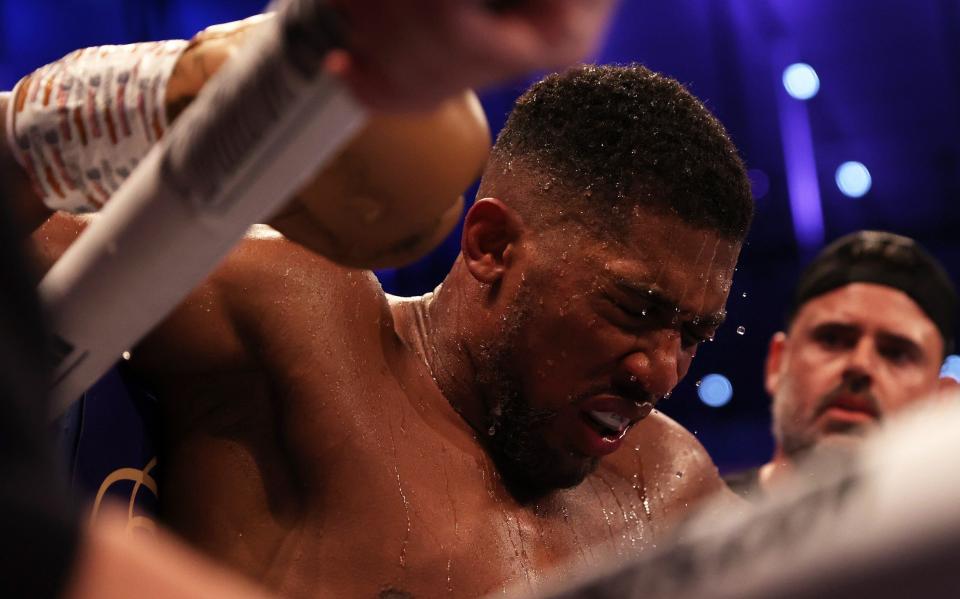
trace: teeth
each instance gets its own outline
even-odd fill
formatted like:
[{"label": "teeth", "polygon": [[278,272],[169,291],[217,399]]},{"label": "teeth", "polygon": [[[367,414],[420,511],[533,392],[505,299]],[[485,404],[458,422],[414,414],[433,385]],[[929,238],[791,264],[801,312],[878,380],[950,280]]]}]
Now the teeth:
[{"label": "teeth", "polygon": [[595,411],[590,411],[589,413],[593,419],[607,427],[618,432],[622,432],[626,429],[630,422],[629,419],[623,417],[613,412]]}]

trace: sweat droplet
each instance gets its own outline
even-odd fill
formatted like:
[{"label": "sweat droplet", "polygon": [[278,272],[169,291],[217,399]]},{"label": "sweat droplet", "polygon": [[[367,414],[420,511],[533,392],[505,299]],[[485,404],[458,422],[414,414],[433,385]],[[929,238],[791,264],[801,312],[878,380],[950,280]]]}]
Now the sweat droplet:
[{"label": "sweat droplet", "polygon": [[746,328],[742,325],[737,327],[736,331],[738,335],[744,335],[746,331]]}]

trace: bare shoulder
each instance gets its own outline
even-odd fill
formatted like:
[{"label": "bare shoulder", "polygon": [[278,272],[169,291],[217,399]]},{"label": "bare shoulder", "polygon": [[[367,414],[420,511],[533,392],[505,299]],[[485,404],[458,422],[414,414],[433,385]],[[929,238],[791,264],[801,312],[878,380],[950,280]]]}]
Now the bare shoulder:
[{"label": "bare shoulder", "polygon": [[255,225],[211,278],[237,317],[251,326],[270,328],[274,335],[293,332],[309,325],[313,331],[331,332],[340,329],[357,333],[369,332],[390,316],[388,304],[379,282],[372,272],[340,266],[292,241],[265,225]]},{"label": "bare shoulder", "polygon": [[389,315],[385,297],[375,276],[370,272],[343,268],[309,251],[266,226],[255,226],[224,260],[139,347],[138,368],[149,374],[201,374],[254,369],[270,371],[288,362],[290,356],[316,346],[318,338],[332,344],[344,345],[376,337]]},{"label": "bare shoulder", "polygon": [[[725,488],[716,466],[704,447],[691,432],[663,413],[655,410],[651,415],[633,427],[626,440],[625,447],[613,455],[611,466],[625,476],[632,476],[642,463],[643,475],[648,482],[663,478],[676,493],[672,500],[692,504]],[[637,455],[641,457],[638,464]]]}]

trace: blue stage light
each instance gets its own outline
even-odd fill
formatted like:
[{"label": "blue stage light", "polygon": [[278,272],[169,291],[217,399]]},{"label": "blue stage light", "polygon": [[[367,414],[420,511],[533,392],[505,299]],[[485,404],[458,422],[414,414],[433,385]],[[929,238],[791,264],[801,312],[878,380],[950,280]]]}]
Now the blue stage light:
[{"label": "blue stage light", "polygon": [[787,67],[783,73],[783,84],[790,96],[799,100],[808,100],[817,95],[820,87],[820,81],[816,72],[810,65],[803,63],[796,63]]},{"label": "blue stage light", "polygon": [[854,161],[850,161],[842,164],[838,167],[835,177],[836,183],[841,192],[845,195],[852,198],[858,198],[863,196],[871,189],[872,183],[872,178],[870,172],[864,164]]},{"label": "blue stage light", "polygon": [[729,403],[733,395],[733,387],[730,381],[724,376],[720,374],[711,374],[704,377],[698,384],[697,388],[698,395],[702,402],[707,405],[714,408],[721,407]]},{"label": "blue stage light", "polygon": [[945,360],[940,372],[940,377],[950,377],[960,382],[960,355],[950,355]]}]

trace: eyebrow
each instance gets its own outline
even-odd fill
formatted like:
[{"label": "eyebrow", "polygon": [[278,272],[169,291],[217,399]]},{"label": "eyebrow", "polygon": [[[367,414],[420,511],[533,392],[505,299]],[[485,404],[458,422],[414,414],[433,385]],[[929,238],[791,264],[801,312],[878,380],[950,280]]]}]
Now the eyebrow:
[{"label": "eyebrow", "polygon": [[[613,280],[614,285],[625,293],[655,304],[664,309],[671,312],[681,312],[679,302],[655,286],[630,280],[617,275]],[[727,316],[725,311],[710,313],[685,312],[693,316],[692,320],[696,321],[701,326],[717,328],[724,323]]]}]

